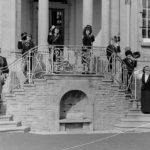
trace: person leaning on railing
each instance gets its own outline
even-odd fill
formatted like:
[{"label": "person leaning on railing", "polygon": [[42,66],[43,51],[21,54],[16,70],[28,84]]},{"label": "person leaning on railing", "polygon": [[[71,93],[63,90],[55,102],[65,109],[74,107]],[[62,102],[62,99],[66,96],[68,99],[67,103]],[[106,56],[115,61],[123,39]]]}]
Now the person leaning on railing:
[{"label": "person leaning on railing", "polygon": [[95,40],[95,38],[93,34],[92,33],[92,27],[91,25],[87,25],[83,30],[83,36],[82,43],[83,41],[82,56],[83,72],[81,73],[90,73],[90,72],[92,68],[90,68],[90,64],[92,60],[91,59],[91,55],[92,51],[91,53],[92,49],[91,50],[92,46],[92,45]]},{"label": "person leaning on railing", "polygon": [[113,69],[115,70],[116,68],[115,67],[117,66],[113,66],[113,64],[116,65],[115,62],[115,55],[113,55],[121,52],[120,46],[119,42],[120,44],[120,37],[118,36],[113,36],[115,37],[111,38],[109,45],[107,46],[106,53],[108,61],[108,72],[112,72],[112,68]]},{"label": "person leaning on railing", "polygon": [[[32,57],[33,53],[32,52],[29,54],[30,53],[26,53],[34,47],[34,44],[31,38],[31,35],[26,33],[27,32],[25,32],[21,34],[21,40],[18,41],[18,50],[19,48],[21,52],[20,53],[22,54],[23,58],[22,66],[24,75],[26,78],[26,79],[25,83],[29,83],[29,78],[28,74],[29,68],[31,73],[32,69]],[[29,65],[30,63],[30,67]]]},{"label": "person leaning on railing", "polygon": [[126,80],[127,86],[127,90],[126,88],[127,91],[125,92],[130,93],[131,93],[131,87],[133,79],[132,80],[133,76],[134,69],[137,65],[137,61],[136,58],[133,57],[133,54],[130,47],[126,47],[125,52],[125,56],[126,56],[123,60],[123,64],[125,65],[127,72],[127,79],[126,77],[127,82]]}]

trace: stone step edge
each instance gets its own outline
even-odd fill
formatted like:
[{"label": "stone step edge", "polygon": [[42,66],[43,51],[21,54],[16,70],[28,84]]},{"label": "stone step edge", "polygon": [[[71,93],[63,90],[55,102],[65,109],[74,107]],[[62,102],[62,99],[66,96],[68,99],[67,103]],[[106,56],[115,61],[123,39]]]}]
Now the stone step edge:
[{"label": "stone step edge", "polygon": [[114,127],[121,128],[136,128],[134,129],[139,128],[146,128],[150,129],[150,123],[142,123],[144,124],[141,123],[140,125],[132,124],[127,124],[121,123],[123,124],[118,124],[114,125]]},{"label": "stone step edge", "polygon": [[14,132],[21,131],[22,131],[26,133],[32,130],[30,129],[32,128],[24,126],[20,126],[18,127],[12,127],[0,128],[0,132],[11,132],[16,131]]},{"label": "stone step edge", "polygon": [[13,115],[0,115],[0,121],[3,119],[9,119],[11,122],[13,119]]},{"label": "stone step edge", "polygon": [[22,126],[22,122],[20,121],[3,121],[1,122],[0,120],[0,125],[11,125]]},{"label": "stone step edge", "polygon": [[148,118],[145,117],[143,118],[124,118],[120,119],[120,122],[149,122],[150,124],[150,118],[146,117]]}]

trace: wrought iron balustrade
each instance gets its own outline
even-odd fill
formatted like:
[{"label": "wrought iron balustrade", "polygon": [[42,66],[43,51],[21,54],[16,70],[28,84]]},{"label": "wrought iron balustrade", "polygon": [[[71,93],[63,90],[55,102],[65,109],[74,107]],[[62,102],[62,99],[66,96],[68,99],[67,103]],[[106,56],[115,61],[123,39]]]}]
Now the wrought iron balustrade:
[{"label": "wrought iron balustrade", "polygon": [[28,83],[33,83],[35,79],[39,79],[44,78],[44,75],[50,74],[48,75],[63,74],[72,74],[74,75],[81,74],[104,75],[106,79],[111,79],[116,80],[120,85],[122,82],[122,61],[120,57],[114,53],[111,57],[113,58],[111,71],[110,72],[109,66],[110,60],[107,59],[106,52],[106,48],[104,47],[88,47],[69,45],[41,45],[36,47],[35,47],[27,52],[23,55],[20,54],[20,58],[16,60],[11,64],[9,66],[9,71],[10,69],[9,75],[6,81],[5,88],[10,91],[11,91],[16,88],[21,88],[25,82],[26,78],[28,79]]}]

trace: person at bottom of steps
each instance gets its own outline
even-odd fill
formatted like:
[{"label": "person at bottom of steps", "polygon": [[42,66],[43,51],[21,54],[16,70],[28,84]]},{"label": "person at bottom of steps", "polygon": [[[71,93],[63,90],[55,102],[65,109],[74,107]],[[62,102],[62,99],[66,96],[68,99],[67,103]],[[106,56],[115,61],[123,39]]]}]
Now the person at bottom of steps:
[{"label": "person at bottom of steps", "polygon": [[144,113],[149,113],[150,115],[150,68],[149,66],[145,66],[143,69],[142,81],[141,94],[141,111]]}]

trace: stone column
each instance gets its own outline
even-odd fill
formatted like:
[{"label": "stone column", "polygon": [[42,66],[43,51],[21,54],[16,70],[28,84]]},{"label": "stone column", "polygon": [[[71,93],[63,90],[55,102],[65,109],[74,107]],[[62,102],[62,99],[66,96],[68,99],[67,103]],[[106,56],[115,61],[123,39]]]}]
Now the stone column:
[{"label": "stone column", "polygon": [[127,25],[126,23],[127,26],[126,39],[127,37],[126,42],[126,46],[130,46],[130,29],[131,23],[130,25],[131,19],[130,21],[131,16],[130,18],[131,14],[131,0],[125,0],[126,7],[127,17]]},{"label": "stone column", "polygon": [[110,0],[102,0],[102,16],[101,14],[102,20],[102,38],[101,36],[102,40],[101,43],[102,41],[102,46],[107,46],[110,40]]},{"label": "stone column", "polygon": [[39,0],[39,4],[38,17],[38,45],[43,45],[47,44],[48,26],[49,28],[49,0]]},{"label": "stone column", "polygon": [[93,0],[83,0],[83,27],[85,27],[87,25],[92,25],[93,23]]}]

